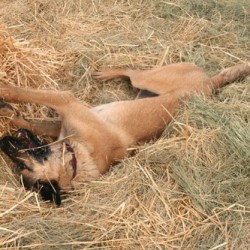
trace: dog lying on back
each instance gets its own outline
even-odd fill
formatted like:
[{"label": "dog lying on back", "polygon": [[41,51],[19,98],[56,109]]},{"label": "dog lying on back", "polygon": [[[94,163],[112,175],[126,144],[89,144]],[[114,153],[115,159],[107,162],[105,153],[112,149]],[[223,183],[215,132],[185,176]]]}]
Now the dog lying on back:
[{"label": "dog lying on back", "polygon": [[[225,69],[213,77],[208,77],[202,69],[193,64],[185,63],[179,63],[144,71],[128,69],[107,69],[94,73],[94,78],[105,81],[118,77],[129,78],[133,86],[140,89],[139,98],[127,101],[120,101],[93,107],[79,101],[69,92],[20,88],[8,86],[0,87],[0,99],[7,102],[28,102],[48,106],[54,109],[60,116],[60,122],[41,121],[37,122],[28,122],[13,110],[10,105],[4,102],[0,103],[0,115],[11,117],[13,125],[21,129],[17,131],[17,136],[5,136],[0,141],[0,147],[9,157],[14,162],[23,182],[25,187],[39,190],[44,199],[53,201],[59,206],[61,202],[60,192],[72,189],[79,183],[96,179],[118,161],[127,156],[131,153],[130,149],[136,145],[160,136],[165,127],[171,120],[182,103],[182,99],[187,98],[193,94],[200,94],[206,96],[210,96],[225,84],[244,77],[250,74],[250,63],[241,64]],[[50,145],[40,139],[36,135],[48,135],[57,139]]]}]

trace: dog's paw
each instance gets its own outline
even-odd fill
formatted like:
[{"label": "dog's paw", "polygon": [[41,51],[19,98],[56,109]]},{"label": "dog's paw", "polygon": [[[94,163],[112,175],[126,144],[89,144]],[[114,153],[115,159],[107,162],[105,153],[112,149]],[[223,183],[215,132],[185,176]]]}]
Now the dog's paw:
[{"label": "dog's paw", "polygon": [[113,77],[110,77],[110,70],[108,69],[102,69],[104,70],[95,71],[92,75],[93,79],[101,81],[107,81],[111,79]]},{"label": "dog's paw", "polygon": [[16,113],[13,107],[9,104],[3,101],[0,101],[0,116],[5,116],[10,117],[14,115],[16,115]]},{"label": "dog's paw", "polygon": [[103,81],[107,81],[116,78],[122,78],[128,79],[126,78],[131,78],[134,73],[135,73],[134,70],[133,70],[126,68],[106,68],[108,69],[103,69],[95,72],[92,74],[93,78],[99,80]]},{"label": "dog's paw", "polygon": [[5,108],[7,108],[13,110],[12,106],[9,104],[3,101],[0,101],[0,109]]}]

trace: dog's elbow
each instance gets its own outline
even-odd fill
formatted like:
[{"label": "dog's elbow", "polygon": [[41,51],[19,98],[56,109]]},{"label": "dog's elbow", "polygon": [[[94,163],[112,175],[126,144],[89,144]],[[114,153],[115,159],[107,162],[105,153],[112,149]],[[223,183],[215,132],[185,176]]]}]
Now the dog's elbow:
[{"label": "dog's elbow", "polygon": [[72,92],[70,91],[62,91],[61,94],[62,104],[68,105],[69,104],[75,101],[76,101],[76,100]]}]

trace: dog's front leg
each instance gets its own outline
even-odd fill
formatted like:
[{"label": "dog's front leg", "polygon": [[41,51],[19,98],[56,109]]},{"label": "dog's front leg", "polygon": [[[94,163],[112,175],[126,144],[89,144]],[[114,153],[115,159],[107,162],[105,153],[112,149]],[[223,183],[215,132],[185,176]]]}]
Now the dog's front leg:
[{"label": "dog's front leg", "polygon": [[39,135],[47,135],[56,138],[58,137],[60,132],[61,126],[61,121],[53,121],[43,120],[35,121],[33,120],[29,121],[22,117],[21,114],[12,108],[12,106],[7,103],[3,102],[0,101],[0,116],[6,117],[6,118],[10,119],[11,124],[15,126],[15,127],[19,129],[22,128],[27,129],[33,132],[34,134]]},{"label": "dog's front leg", "polygon": [[125,139],[117,133],[115,129],[101,119],[98,118],[94,112],[92,112],[88,105],[78,102],[70,92],[27,89],[15,87],[2,87],[0,90],[0,98],[8,102],[28,102],[48,106],[54,109],[61,117],[61,127],[60,136],[63,137],[71,136],[71,139],[82,145],[92,157],[101,173],[105,172],[114,161],[122,158],[126,153],[127,143],[128,145],[127,139]]},{"label": "dog's front leg", "polygon": [[[66,132],[64,135],[67,136],[69,131],[73,131],[76,136],[82,131],[92,126],[98,126],[98,128],[103,129],[103,126],[93,113],[90,110],[88,105],[83,103],[76,100],[72,93],[65,91],[38,90],[25,88],[11,87],[2,87],[0,90],[0,99],[9,102],[26,102],[48,106],[52,108],[61,116],[62,122],[62,126]],[[85,121],[85,126],[84,127],[82,121]],[[93,124],[90,126],[86,125],[88,124]]]},{"label": "dog's front leg", "polygon": [[16,103],[21,102],[26,102],[38,104],[48,106],[54,109],[60,114],[60,113],[64,108],[66,106],[70,103],[76,102],[75,98],[74,97],[70,92],[66,91],[62,91],[42,90],[23,88],[15,87],[8,86],[10,87],[1,87],[0,90],[0,99],[3,99],[4,101]]}]

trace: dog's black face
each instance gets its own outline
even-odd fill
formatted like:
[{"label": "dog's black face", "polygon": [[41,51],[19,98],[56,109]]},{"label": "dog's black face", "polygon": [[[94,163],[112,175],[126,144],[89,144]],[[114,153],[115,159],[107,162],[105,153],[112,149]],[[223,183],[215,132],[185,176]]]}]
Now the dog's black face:
[{"label": "dog's black face", "polygon": [[28,162],[35,161],[40,164],[46,162],[51,152],[50,148],[46,141],[42,141],[28,130],[20,129],[17,133],[17,137],[11,136],[6,136],[0,139],[0,147],[5,154],[15,163],[18,174],[21,175],[24,186],[29,189],[34,189],[39,191],[43,199],[53,201],[58,205],[62,204],[61,203],[60,192],[60,188],[58,184],[55,180],[40,180],[33,177],[34,170]]}]

